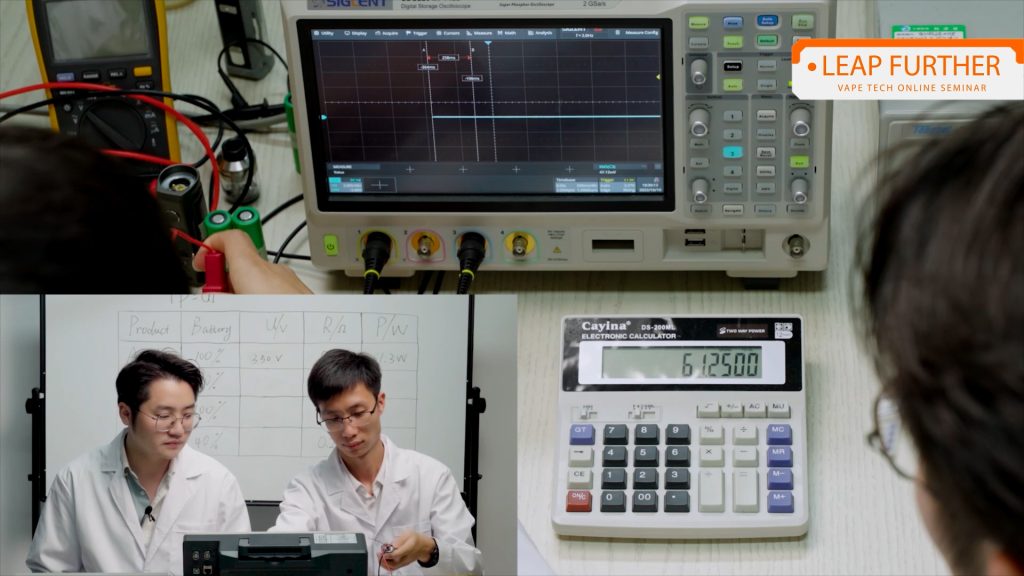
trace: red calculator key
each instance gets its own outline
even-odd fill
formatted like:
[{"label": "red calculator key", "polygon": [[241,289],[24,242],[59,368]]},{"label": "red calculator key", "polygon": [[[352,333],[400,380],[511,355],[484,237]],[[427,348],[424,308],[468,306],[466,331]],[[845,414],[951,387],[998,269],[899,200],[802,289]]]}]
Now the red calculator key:
[{"label": "red calculator key", "polygon": [[586,490],[568,490],[566,510],[568,512],[590,512],[592,509],[592,499],[591,492]]}]

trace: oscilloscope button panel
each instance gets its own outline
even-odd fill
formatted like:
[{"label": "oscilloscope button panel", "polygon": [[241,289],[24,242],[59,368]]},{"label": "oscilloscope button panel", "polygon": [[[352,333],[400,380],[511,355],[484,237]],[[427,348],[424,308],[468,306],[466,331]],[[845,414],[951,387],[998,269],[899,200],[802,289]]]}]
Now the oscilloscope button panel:
[{"label": "oscilloscope button panel", "polygon": [[815,161],[812,122],[816,103],[798,100],[791,92],[791,47],[798,39],[816,37],[816,14],[806,10],[766,10],[721,12],[683,11],[682,20],[686,45],[682,74],[686,105],[684,121],[685,150],[680,156],[686,158],[684,188],[690,215],[699,216],[747,217],[804,216],[810,214],[808,203],[815,201],[812,173]]}]

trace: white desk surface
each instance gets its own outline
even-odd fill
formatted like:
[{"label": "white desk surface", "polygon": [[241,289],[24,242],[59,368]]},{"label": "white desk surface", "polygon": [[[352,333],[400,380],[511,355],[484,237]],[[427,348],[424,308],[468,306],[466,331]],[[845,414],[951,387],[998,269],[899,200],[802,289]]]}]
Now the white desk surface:
[{"label": "white desk surface", "polygon": [[[877,381],[852,328],[850,280],[860,202],[875,176],[870,164],[877,145],[877,108],[873,102],[839,102],[834,105],[834,122],[830,264],[826,273],[805,273],[783,282],[779,291],[744,291],[737,281],[718,273],[631,273],[611,272],[481,273],[473,288],[478,293],[516,293],[519,297],[518,427],[518,517],[549,565],[560,574],[947,574],[945,565],[920,524],[910,483],[900,480],[864,442]],[[563,315],[591,313],[717,313],[800,314],[805,318],[811,518],[808,536],[798,539],[703,541],[606,540],[557,537],[550,524],[554,454],[560,320]],[[171,74],[174,91],[201,94],[227,107],[229,94],[216,74],[214,59],[222,45],[210,1],[200,0],[168,14]],[[21,0],[0,0],[0,88],[7,89],[40,81]],[[252,136],[260,168],[262,196],[255,206],[263,213],[301,191],[286,131]],[[839,37],[868,37],[873,11],[868,0],[838,0]],[[362,282],[315,269],[308,262],[293,262],[293,268],[314,291],[359,292]],[[261,82],[235,80],[250,102],[264,96],[275,104],[284,98],[284,71],[278,66]],[[304,216],[296,205],[265,226],[268,248],[274,249]],[[277,2],[267,1],[268,40],[283,53],[283,35]],[[198,146],[186,130],[179,130],[184,158],[198,157]],[[288,248],[289,253],[309,253],[304,231]],[[39,93],[6,100],[4,106],[29,102],[43,95]],[[454,290],[454,274],[447,275],[446,294]],[[413,281],[405,279],[402,294],[416,289]],[[44,118],[30,120],[46,126]]]}]

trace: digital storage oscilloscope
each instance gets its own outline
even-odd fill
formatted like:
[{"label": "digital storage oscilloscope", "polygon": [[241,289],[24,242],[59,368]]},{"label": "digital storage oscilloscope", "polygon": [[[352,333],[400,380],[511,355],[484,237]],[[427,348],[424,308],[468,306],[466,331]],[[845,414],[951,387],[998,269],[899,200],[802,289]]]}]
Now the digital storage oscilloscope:
[{"label": "digital storage oscilloscope", "polygon": [[720,270],[737,277],[779,278],[826,268],[828,253],[831,104],[797,99],[791,91],[791,47],[798,39],[834,36],[835,0],[695,2],[684,0],[559,0],[516,2],[501,0],[376,0],[370,1],[286,0],[282,4],[289,58],[293,65],[293,94],[312,257],[318,267],[362,273],[361,252],[371,231],[385,232],[393,242],[388,274],[410,274],[419,269],[453,269],[463,233],[483,234],[488,248],[481,268],[495,270]]}]

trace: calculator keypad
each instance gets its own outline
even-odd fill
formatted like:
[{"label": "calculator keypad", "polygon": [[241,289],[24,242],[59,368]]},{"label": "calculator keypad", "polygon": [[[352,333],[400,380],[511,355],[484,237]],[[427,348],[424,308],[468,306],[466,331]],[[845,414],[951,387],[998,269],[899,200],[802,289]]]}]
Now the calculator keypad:
[{"label": "calculator keypad", "polygon": [[682,423],[644,423],[572,424],[569,437],[569,466],[567,484],[566,511],[580,513],[691,513],[691,490],[695,501],[696,510],[702,513],[749,513],[792,514],[794,510],[794,434],[791,424],[777,421],[791,418],[791,409],[787,402],[708,402],[696,406],[697,421],[693,425]]}]

